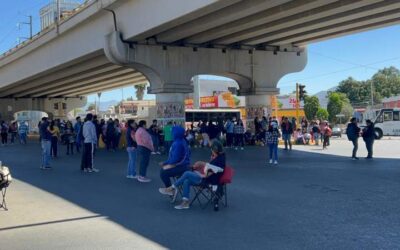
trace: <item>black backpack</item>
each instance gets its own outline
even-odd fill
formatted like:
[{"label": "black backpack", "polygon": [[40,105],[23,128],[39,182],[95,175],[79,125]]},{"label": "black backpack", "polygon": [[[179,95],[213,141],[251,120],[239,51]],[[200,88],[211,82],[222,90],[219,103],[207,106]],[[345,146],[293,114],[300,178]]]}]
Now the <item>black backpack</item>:
[{"label": "black backpack", "polygon": [[352,123],[349,123],[346,130],[346,134],[348,138],[349,142],[350,141],[356,138],[356,133],[354,124],[353,126]]}]

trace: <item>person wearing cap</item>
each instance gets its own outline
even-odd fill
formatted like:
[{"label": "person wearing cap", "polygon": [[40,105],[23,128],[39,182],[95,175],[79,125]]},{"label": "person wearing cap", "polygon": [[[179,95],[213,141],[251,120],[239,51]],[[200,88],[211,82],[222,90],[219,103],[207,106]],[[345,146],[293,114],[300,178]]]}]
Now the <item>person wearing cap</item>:
[{"label": "person wearing cap", "polygon": [[370,119],[366,120],[366,125],[367,125],[362,131],[362,136],[366,146],[368,153],[366,159],[372,159],[373,157],[373,145],[375,138],[374,124]]},{"label": "person wearing cap", "polygon": [[190,202],[189,198],[190,194],[190,187],[194,185],[198,185],[203,182],[209,184],[214,185],[218,185],[220,177],[221,177],[225,168],[226,163],[226,159],[222,144],[218,140],[214,140],[211,146],[211,161],[208,163],[200,161],[196,162],[193,167],[192,166],[193,171],[186,171],[174,184],[167,188],[160,188],[159,191],[162,194],[173,196],[174,201],[178,191],[178,186],[183,186],[183,193],[182,204],[175,206],[175,209],[188,209]]},{"label": "person wearing cap", "polygon": [[276,166],[278,163],[278,145],[279,139],[281,136],[281,135],[278,129],[278,125],[277,122],[273,121],[272,121],[270,126],[266,134],[266,139],[269,149],[269,162],[270,164],[274,163]]}]

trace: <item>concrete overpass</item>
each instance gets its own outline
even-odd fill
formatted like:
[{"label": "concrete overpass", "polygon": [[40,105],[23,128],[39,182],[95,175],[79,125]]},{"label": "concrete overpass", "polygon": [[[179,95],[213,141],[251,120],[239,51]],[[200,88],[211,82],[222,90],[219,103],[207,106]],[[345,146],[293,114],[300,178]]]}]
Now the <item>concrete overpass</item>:
[{"label": "concrete overpass", "polygon": [[183,114],[168,114],[167,104],[179,109],[183,104],[184,93],[192,92],[191,77],[200,74],[211,74],[229,77],[238,82],[241,94],[249,96],[248,101],[249,106],[266,107],[269,101],[269,95],[278,93],[277,83],[285,74],[300,71],[305,67],[307,60],[306,44],[354,33],[400,23],[400,1],[396,0],[204,0],[185,1],[181,0],[170,0],[163,2],[152,0],[91,0],[78,10],[76,14],[60,22],[37,35],[31,40],[4,54],[0,58],[0,102],[6,104],[9,100],[47,98],[67,98],[71,100],[88,94],[148,81],[150,83],[149,92],[156,94],[160,109],[159,116],[170,118],[183,117]]}]

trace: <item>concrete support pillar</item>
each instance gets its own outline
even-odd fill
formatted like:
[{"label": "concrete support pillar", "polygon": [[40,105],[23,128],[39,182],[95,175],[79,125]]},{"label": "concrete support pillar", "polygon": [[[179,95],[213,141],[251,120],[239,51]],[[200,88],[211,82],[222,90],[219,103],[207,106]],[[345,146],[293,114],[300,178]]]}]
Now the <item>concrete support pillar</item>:
[{"label": "concrete support pillar", "polygon": [[178,125],[185,127],[185,106],[184,102],[186,95],[185,93],[157,93],[156,96],[156,116],[160,125],[163,126],[170,121]]},{"label": "concrete support pillar", "polygon": [[265,94],[261,94],[263,95],[254,95],[246,96],[246,122],[247,128],[251,129],[252,132],[256,131],[255,130],[254,125],[254,121],[257,116],[260,120],[263,116],[268,116],[269,113],[270,115],[272,111],[271,104],[271,95]]}]

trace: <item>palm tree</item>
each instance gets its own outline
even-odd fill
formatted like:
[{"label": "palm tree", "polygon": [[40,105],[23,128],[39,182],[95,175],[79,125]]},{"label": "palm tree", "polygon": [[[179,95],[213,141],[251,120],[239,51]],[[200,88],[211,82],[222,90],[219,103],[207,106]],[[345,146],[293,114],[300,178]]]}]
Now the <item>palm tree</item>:
[{"label": "palm tree", "polygon": [[146,88],[146,84],[139,84],[134,86],[136,90],[136,96],[137,100],[143,100],[144,95]]}]

